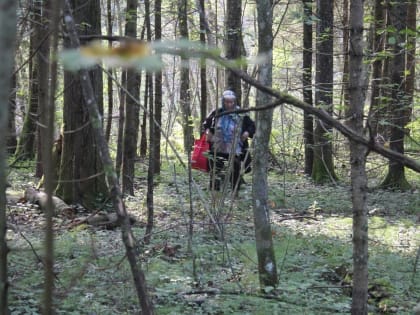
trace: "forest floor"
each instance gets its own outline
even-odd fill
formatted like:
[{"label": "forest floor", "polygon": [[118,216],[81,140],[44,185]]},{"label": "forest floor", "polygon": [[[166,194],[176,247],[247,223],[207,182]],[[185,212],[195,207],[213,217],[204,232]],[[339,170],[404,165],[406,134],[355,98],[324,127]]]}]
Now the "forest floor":
[{"label": "forest floor", "polygon": [[[151,243],[141,246],[140,255],[148,286],[157,314],[349,314],[351,301],[352,257],[352,216],[349,183],[340,183],[334,186],[316,186],[301,174],[283,175],[272,172],[269,177],[269,202],[279,281],[278,288],[267,287],[259,289],[253,220],[250,177],[244,178],[248,182],[235,200],[219,195],[212,199],[207,189],[208,180],[206,175],[193,171],[193,177],[199,188],[193,187],[191,204],[187,177],[168,168],[156,180],[154,196],[155,223]],[[59,214],[54,220],[56,238],[55,242],[56,300],[57,314],[138,314],[139,308],[119,229],[107,229],[76,223],[88,214],[78,207],[73,215]],[[374,314],[410,314],[420,300],[420,281],[418,255],[420,243],[419,227],[420,219],[420,181],[416,181],[417,188],[409,192],[396,192],[371,189],[368,197],[369,227],[369,313]],[[35,178],[19,169],[11,172],[8,179],[12,186],[8,190],[9,201],[7,211],[9,228],[7,235],[9,246],[9,303],[12,314],[40,314],[44,274],[43,253],[44,215],[40,209],[20,198],[27,187],[36,185]],[[135,195],[125,197],[127,208],[137,221],[132,227],[137,240],[143,239],[147,214],[146,201],[145,165],[139,167]],[[188,234],[191,205],[194,213],[193,236]],[[214,225],[209,214],[220,224]]]}]

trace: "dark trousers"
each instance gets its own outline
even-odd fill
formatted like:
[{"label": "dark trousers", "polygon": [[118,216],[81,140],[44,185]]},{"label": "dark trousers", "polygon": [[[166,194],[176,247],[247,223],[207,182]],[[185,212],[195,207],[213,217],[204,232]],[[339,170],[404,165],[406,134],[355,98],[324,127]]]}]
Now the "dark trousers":
[{"label": "dark trousers", "polygon": [[220,153],[215,154],[211,152],[209,158],[210,180],[210,189],[219,191],[221,188],[227,175],[233,192],[233,190],[239,191],[241,183],[241,157],[237,155],[233,156],[230,162],[230,154]]}]

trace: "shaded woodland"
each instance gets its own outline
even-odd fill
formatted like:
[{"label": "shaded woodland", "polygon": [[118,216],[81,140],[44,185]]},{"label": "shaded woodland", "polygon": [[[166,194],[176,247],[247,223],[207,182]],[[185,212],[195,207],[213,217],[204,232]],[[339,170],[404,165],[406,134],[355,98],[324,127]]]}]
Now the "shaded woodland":
[{"label": "shaded woodland", "polygon": [[[236,0],[194,1],[74,0],[54,1],[28,0],[23,1],[1,0],[0,13],[0,49],[4,60],[0,66],[0,126],[2,134],[0,161],[0,314],[224,314],[377,313],[420,314],[418,270],[420,251],[418,228],[420,217],[420,158],[418,7],[416,0],[400,1],[358,0],[246,1]],[[221,95],[226,88],[235,91],[240,107],[236,113],[253,117],[257,129],[251,145],[252,171],[243,175],[245,184],[238,197],[226,187],[217,193],[208,187],[208,174],[191,169],[192,144],[203,132],[201,124],[209,112],[221,106]],[[93,289],[95,284],[111,286],[113,290]],[[33,267],[27,265],[28,258],[36,261]]]}]

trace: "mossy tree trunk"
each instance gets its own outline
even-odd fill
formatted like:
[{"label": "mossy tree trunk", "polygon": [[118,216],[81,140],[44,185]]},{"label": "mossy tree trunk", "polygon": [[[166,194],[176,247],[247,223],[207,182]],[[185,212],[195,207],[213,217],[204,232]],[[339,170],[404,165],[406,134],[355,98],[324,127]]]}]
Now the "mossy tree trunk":
[{"label": "mossy tree trunk", "polygon": [[[253,198],[253,208],[258,266],[261,290],[268,286],[272,287],[276,287],[278,283],[277,269],[271,229],[268,204],[268,194],[267,171],[269,147],[269,143],[272,126],[273,109],[258,112],[256,118],[256,132],[253,142],[254,149],[252,190]],[[258,26],[259,52],[268,56],[264,63],[260,64],[259,81],[266,86],[272,86],[272,53],[273,45],[272,22],[272,0],[261,0],[257,2]],[[263,92],[257,91],[257,106],[263,106],[270,102],[271,97]]]},{"label": "mossy tree trunk", "polygon": [[[316,86],[315,99],[315,103],[331,114],[333,109],[333,12],[334,2],[329,0],[317,0],[317,15],[318,19],[317,26],[317,36],[316,40],[317,44],[316,57],[316,74],[315,81]],[[334,182],[337,178],[334,171],[332,139],[332,128],[326,123],[316,118],[316,124],[314,132],[314,159],[312,171],[312,177],[315,183],[321,184],[329,182]]]}]

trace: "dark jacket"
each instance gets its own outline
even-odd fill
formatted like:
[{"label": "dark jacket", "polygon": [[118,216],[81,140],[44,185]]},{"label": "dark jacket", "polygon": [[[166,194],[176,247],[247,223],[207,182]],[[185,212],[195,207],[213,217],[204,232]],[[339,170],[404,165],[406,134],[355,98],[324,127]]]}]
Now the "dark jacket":
[{"label": "dark jacket", "polygon": [[[216,120],[220,117],[215,118],[216,114],[218,114],[223,113],[224,109],[220,108],[212,111],[207,117],[203,123],[203,132],[207,129],[209,129],[211,133],[213,133],[214,135],[215,130],[214,129],[216,124]],[[242,119],[242,127],[241,134],[246,131],[249,133],[249,137],[252,138],[255,133],[255,124],[253,120],[247,115],[240,115]],[[243,159],[249,147],[249,144],[247,139],[243,144],[241,158]],[[211,144],[210,142],[210,150],[212,150]]]}]

